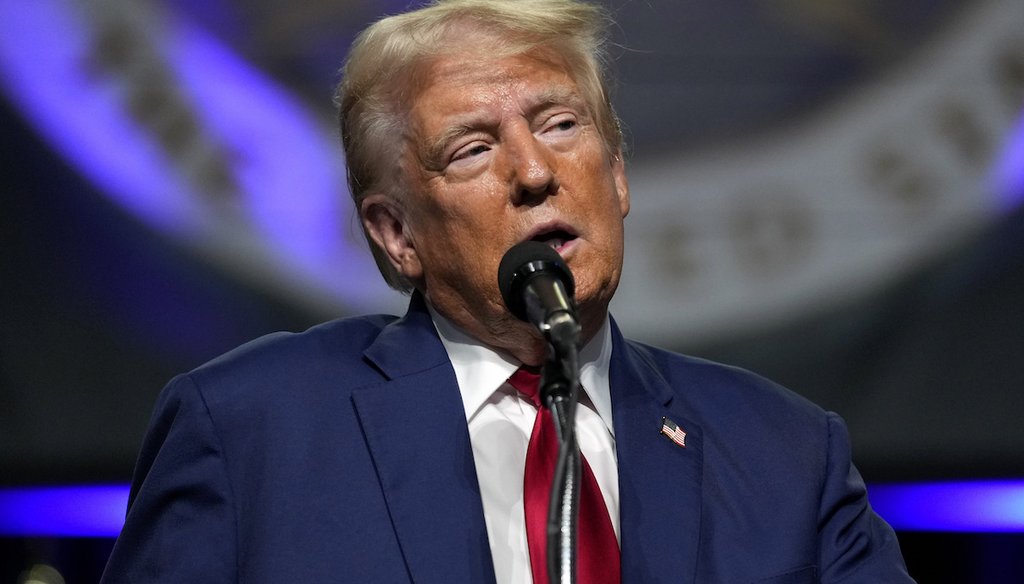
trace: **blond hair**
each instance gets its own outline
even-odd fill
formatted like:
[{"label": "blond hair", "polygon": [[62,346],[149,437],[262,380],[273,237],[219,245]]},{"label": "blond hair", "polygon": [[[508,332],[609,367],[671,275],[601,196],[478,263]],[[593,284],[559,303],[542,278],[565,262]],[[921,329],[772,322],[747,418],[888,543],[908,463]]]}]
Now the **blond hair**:
[{"label": "blond hair", "polygon": [[[553,52],[561,58],[579,87],[610,153],[617,153],[621,145],[621,131],[610,102],[603,66],[606,17],[600,8],[573,0],[436,0],[427,7],[382,19],[370,26],[357,37],[346,60],[336,95],[350,190],[357,210],[368,193],[386,192],[398,197],[404,187],[399,160],[407,113],[405,107],[415,87],[416,72],[426,61],[449,54],[452,35],[462,32],[467,27],[487,40],[486,53],[495,57],[513,56],[544,50]],[[366,236],[380,271],[390,286],[403,291],[411,291],[412,285],[393,268],[385,252]]]}]

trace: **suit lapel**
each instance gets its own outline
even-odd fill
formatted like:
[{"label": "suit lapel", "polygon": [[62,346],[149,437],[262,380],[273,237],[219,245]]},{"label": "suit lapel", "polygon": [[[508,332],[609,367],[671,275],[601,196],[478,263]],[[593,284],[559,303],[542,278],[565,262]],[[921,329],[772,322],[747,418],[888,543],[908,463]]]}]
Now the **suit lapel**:
[{"label": "suit lapel", "polygon": [[414,296],[409,312],[404,318],[387,327],[365,353],[366,358],[380,369],[389,380],[353,391],[353,400],[374,462],[396,534],[412,580],[417,583],[494,582],[494,575],[474,462],[464,410],[454,373],[421,299]]},{"label": "suit lapel", "polygon": [[[414,297],[406,317],[385,328],[364,355],[388,380],[353,391],[353,399],[411,578],[416,583],[491,582],[495,581],[473,457],[462,403],[454,373],[421,299]],[[613,324],[613,354],[610,376],[619,478],[623,583],[692,582],[695,574],[700,527],[703,450],[701,431],[672,400],[673,390],[642,349],[627,344]],[[685,449],[659,433],[663,416],[673,420],[687,432]]]},{"label": "suit lapel", "polygon": [[[619,478],[622,563],[623,583],[694,582],[700,529],[703,449],[701,428],[684,416],[669,384],[658,372],[649,355],[639,348],[626,344],[617,328],[613,327],[613,353],[610,376]],[[662,419],[667,417],[686,431],[685,449],[661,434]]]}]

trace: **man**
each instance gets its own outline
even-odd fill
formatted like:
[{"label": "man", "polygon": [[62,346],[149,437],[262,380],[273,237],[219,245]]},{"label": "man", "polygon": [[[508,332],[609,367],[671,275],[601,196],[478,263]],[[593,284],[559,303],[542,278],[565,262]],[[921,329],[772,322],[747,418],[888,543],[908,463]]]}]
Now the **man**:
[{"label": "man", "polygon": [[279,334],[260,339],[172,381],[162,395],[137,467],[126,524],[108,565],[104,581],[164,581],[527,582],[542,580],[523,500],[536,408],[510,379],[522,365],[540,366],[548,349],[540,333],[508,312],[497,287],[498,264],[509,247],[527,240],[543,241],[559,252],[574,274],[582,337],[581,401],[577,424],[600,515],[610,526],[611,552],[589,562],[622,568],[586,573],[586,581],[661,582],[909,582],[892,530],[871,511],[839,418],[752,374],[628,342],[606,313],[622,264],[623,224],[630,202],[617,125],[599,69],[602,16],[592,7],[569,0],[451,0],[376,23],[357,40],[345,68],[338,99],[352,193],[375,258],[391,286],[413,292],[405,317],[374,316],[330,322],[298,335]]}]

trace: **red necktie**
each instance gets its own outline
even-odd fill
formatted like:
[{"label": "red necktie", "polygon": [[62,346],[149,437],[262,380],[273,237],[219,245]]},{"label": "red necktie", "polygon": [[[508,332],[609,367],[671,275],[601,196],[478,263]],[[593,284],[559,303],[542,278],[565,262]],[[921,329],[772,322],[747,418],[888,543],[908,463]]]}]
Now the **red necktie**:
[{"label": "red necktie", "polygon": [[[551,411],[541,406],[539,395],[540,375],[521,367],[509,378],[509,383],[532,402],[538,409],[527,452],[524,480],[524,502],[527,536],[534,584],[548,584],[546,553],[546,529],[550,493],[558,450],[558,442]],[[595,477],[586,460],[581,453],[581,467],[577,575],[578,584],[618,584],[620,580],[620,551],[601,491]]]}]

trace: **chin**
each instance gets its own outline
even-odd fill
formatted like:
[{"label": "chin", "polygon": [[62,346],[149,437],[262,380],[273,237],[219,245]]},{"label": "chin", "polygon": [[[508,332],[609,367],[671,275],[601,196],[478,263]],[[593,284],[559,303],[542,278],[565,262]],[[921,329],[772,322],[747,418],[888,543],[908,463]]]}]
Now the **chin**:
[{"label": "chin", "polygon": [[617,288],[619,282],[620,270],[599,270],[596,277],[591,275],[594,271],[582,269],[577,273],[574,269],[573,274],[576,281],[576,296],[578,304],[591,301],[608,303]]}]

